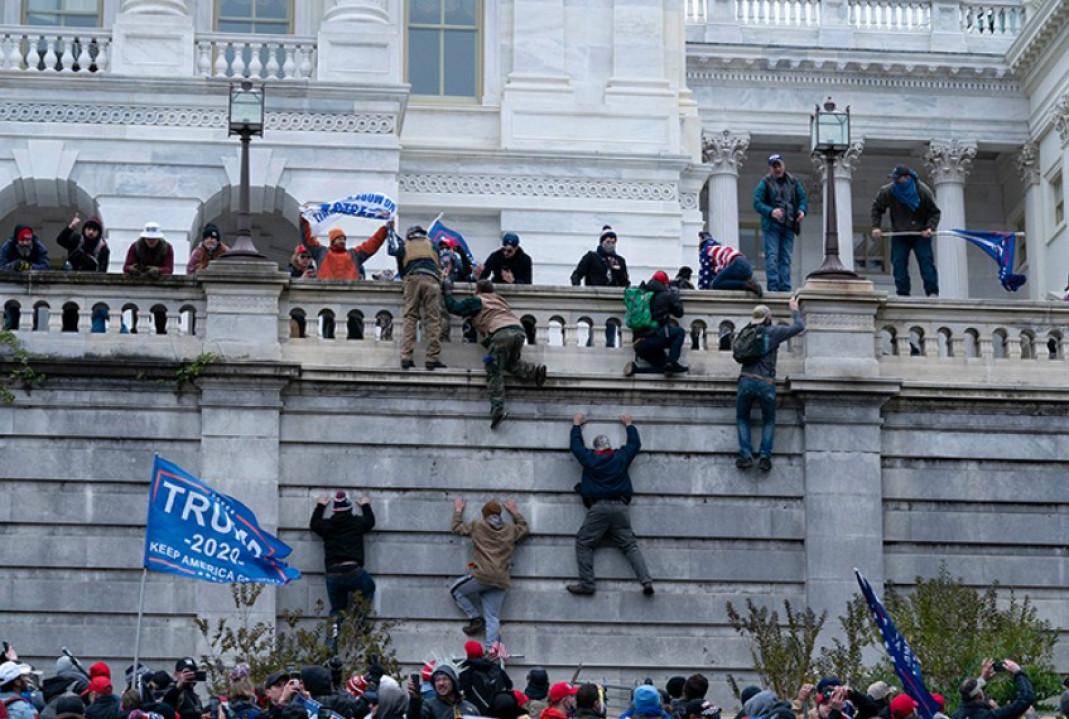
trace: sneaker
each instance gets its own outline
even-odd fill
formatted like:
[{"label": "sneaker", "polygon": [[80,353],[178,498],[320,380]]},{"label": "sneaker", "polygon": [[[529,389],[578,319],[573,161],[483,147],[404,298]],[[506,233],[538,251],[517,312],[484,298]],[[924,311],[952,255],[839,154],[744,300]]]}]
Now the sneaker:
[{"label": "sneaker", "polygon": [[759,298],[763,297],[764,293],[760,285],[751,278],[745,282],[745,289],[753,293]]},{"label": "sneaker", "polygon": [[493,411],[491,419],[491,431],[497,428],[503,420],[507,418],[508,414],[504,409],[497,409]]},{"label": "sneaker", "polygon": [[765,456],[761,456],[758,462],[758,466],[761,471],[765,472],[769,472],[772,468],[772,464],[770,458]]},{"label": "sneaker", "polygon": [[624,368],[624,377],[632,377],[635,373],[635,362],[628,362]]},{"label": "sneaker", "polygon": [[414,367],[414,362],[410,359],[401,359],[401,369],[405,370],[410,369]]},{"label": "sneaker", "polygon": [[656,593],[652,582],[650,581],[646,582],[642,583],[642,594],[648,597],[652,596]]},{"label": "sneaker", "polygon": [[470,636],[475,635],[485,630],[485,619],[482,617],[476,617],[461,629],[465,634]]},{"label": "sneaker", "polygon": [[566,590],[574,595],[593,595],[595,592],[595,587],[579,583],[575,583],[566,585]]},{"label": "sneaker", "polygon": [[740,457],[736,459],[735,465],[738,469],[745,470],[753,467],[754,463],[753,459],[750,457]]},{"label": "sneaker", "polygon": [[426,370],[432,371],[436,369],[444,369],[448,366],[438,360],[430,361],[425,363]]},{"label": "sneaker", "polygon": [[536,386],[540,388],[544,386],[547,374],[547,369],[546,365],[539,365],[536,370],[535,377],[535,382]]},{"label": "sneaker", "polygon": [[685,373],[689,371],[689,367],[682,365],[677,362],[674,362],[667,365],[664,372],[667,375],[678,374]]}]

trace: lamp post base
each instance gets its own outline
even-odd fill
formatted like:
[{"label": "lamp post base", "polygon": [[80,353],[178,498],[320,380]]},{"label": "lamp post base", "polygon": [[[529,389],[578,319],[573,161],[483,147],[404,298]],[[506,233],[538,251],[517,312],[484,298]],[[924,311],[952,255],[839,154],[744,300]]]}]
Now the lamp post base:
[{"label": "lamp post base", "polygon": [[807,279],[813,278],[818,279],[860,280],[862,278],[858,274],[842,265],[837,255],[827,255],[821,267],[807,275]]}]

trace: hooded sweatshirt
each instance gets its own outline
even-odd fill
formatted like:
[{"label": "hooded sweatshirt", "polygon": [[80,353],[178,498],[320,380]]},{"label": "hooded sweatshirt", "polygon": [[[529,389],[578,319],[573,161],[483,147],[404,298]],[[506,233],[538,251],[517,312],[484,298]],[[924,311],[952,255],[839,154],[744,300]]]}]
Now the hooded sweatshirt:
[{"label": "hooded sweatshirt", "polygon": [[399,719],[403,717],[408,707],[408,698],[404,691],[394,679],[388,676],[383,676],[380,681],[378,689],[378,703],[375,715],[376,719]]},{"label": "hooded sweatshirt", "polygon": [[11,237],[0,246],[0,271],[22,271],[21,267],[23,262],[28,263],[31,270],[49,270],[49,263],[47,247],[34,234],[28,255],[23,255],[19,250],[17,239],[18,235],[24,230],[33,230],[29,226],[20,224],[15,226]]},{"label": "hooded sweatshirt", "polygon": [[[110,258],[110,250],[104,238],[105,231],[102,222],[98,216],[92,215],[82,225],[82,231],[78,232],[68,227],[64,227],[57,238],[57,243],[67,251],[67,261],[72,271],[87,272],[107,272]],[[87,227],[97,227],[98,235],[95,240],[90,240],[85,236],[84,232]]]},{"label": "hooded sweatshirt", "polygon": [[626,429],[628,439],[624,446],[616,450],[596,451],[585,447],[581,426],[573,426],[571,432],[570,449],[583,468],[580,491],[584,501],[604,499],[619,498],[629,502],[633,493],[632,484],[628,472],[629,466],[640,450],[641,444],[637,428],[630,424]]},{"label": "hooded sweatshirt", "polygon": [[363,535],[375,527],[375,518],[370,505],[360,505],[361,514],[357,515],[352,511],[336,513],[329,519],[324,519],[325,505],[317,505],[310,521],[310,529],[324,540],[326,570],[329,572],[338,565],[354,562],[360,566],[364,566],[364,552]]},{"label": "hooded sweatshirt", "polygon": [[513,519],[513,523],[503,523],[496,529],[484,519],[476,519],[465,524],[462,511],[454,511],[452,523],[452,530],[455,534],[472,537],[473,549],[473,557],[468,565],[469,573],[482,584],[506,590],[510,584],[511,560],[516,544],[529,534],[528,524],[522,514],[509,512]]},{"label": "hooded sweatshirt", "polygon": [[449,696],[444,699],[435,692],[434,698],[422,702],[421,719],[459,719],[462,715],[477,716],[479,711],[469,702],[462,700],[459,688],[459,681],[456,671],[450,666],[437,667],[432,675],[432,684],[438,675],[443,674],[447,675],[453,682],[453,689]]}]

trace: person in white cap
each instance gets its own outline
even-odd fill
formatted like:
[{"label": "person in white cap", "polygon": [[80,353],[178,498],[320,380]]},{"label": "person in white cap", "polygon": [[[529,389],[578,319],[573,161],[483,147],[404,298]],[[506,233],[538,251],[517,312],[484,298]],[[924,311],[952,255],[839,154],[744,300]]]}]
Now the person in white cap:
[{"label": "person in white cap", "polygon": [[149,222],[145,226],[138,239],[128,250],[123,270],[125,275],[150,279],[173,275],[174,269],[174,254],[172,246],[168,243],[157,222]]},{"label": "person in white cap", "polygon": [[33,705],[22,694],[30,688],[29,679],[32,669],[29,665],[17,663],[13,661],[7,661],[0,665],[0,700],[6,708],[9,719],[36,719],[37,712]]}]

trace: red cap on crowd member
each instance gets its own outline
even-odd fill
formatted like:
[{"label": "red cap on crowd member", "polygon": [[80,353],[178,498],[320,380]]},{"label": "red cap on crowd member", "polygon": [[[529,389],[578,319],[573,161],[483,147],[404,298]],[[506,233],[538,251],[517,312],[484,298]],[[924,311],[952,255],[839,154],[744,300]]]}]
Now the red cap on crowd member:
[{"label": "red cap on crowd member", "polygon": [[420,672],[420,678],[422,682],[429,682],[431,679],[437,663],[433,658],[424,664]]},{"label": "red cap on crowd member", "polygon": [[663,271],[659,270],[654,272],[651,278],[651,280],[657,281],[663,284],[669,284],[670,279],[667,273]]},{"label": "red cap on crowd member", "polygon": [[526,706],[530,700],[528,696],[518,689],[513,689],[512,693],[515,698],[517,702],[518,706],[522,708]]},{"label": "red cap on crowd member", "polygon": [[309,249],[303,244],[299,244],[296,249],[296,252],[298,255],[303,254],[310,254]]},{"label": "red cap on crowd member", "polygon": [[97,662],[90,666],[89,673],[90,678],[94,678],[100,676],[111,678],[111,674],[110,669],[105,662]]},{"label": "red cap on crowd member", "polygon": [[573,696],[577,693],[578,688],[571,685],[566,682],[560,682],[551,686],[548,693],[548,701],[551,705],[557,703],[569,696]]},{"label": "red cap on crowd member", "polygon": [[931,696],[937,703],[941,711],[945,711],[945,701],[944,697],[940,694],[932,693]]},{"label": "red cap on crowd member", "polygon": [[468,640],[464,646],[465,652],[468,659],[475,659],[483,657],[484,651],[483,645],[479,642],[475,640]]},{"label": "red cap on crowd member", "polygon": [[362,674],[355,674],[346,682],[346,688],[349,693],[355,697],[359,698],[364,694],[368,686],[368,681]]},{"label": "red cap on crowd member", "polygon": [[92,693],[99,695],[112,694],[112,687],[110,678],[102,676],[97,676],[92,679],[87,688],[81,693],[81,697],[85,697]]},{"label": "red cap on crowd member", "polygon": [[917,702],[905,694],[900,694],[891,701],[890,710],[891,719],[904,719],[914,713],[917,707]]},{"label": "red cap on crowd member", "polygon": [[26,227],[19,231],[16,237],[16,240],[20,240],[28,237],[32,238],[34,234],[32,228]]}]

